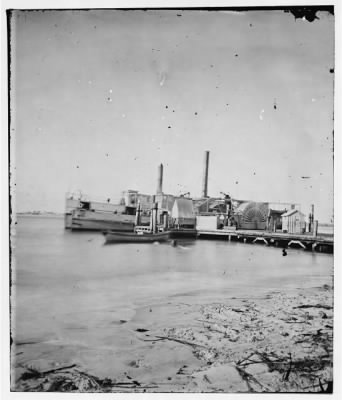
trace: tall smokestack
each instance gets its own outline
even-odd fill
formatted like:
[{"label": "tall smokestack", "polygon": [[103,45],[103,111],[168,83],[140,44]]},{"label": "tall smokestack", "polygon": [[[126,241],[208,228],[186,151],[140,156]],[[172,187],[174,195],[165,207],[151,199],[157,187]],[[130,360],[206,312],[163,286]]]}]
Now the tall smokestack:
[{"label": "tall smokestack", "polygon": [[158,166],[158,173],[157,190],[157,194],[161,194],[163,192],[162,188],[163,184],[163,164],[160,164],[159,168]]},{"label": "tall smokestack", "polygon": [[209,151],[207,151],[205,152],[204,163],[204,167],[203,180],[203,184],[202,197],[206,198],[207,196],[208,198],[208,178],[209,160]]}]

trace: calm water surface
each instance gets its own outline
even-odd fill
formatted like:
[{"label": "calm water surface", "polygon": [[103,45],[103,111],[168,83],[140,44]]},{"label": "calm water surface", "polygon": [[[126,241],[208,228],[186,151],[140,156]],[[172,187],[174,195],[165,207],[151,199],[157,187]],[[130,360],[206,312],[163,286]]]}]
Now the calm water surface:
[{"label": "calm water surface", "polygon": [[[167,304],[171,305],[184,302],[191,304],[201,304],[211,301],[220,301],[235,296],[255,296],[273,290],[320,286],[324,284],[332,284],[333,255],[308,252],[292,249],[288,251],[288,256],[283,258],[281,249],[257,245],[211,240],[179,241],[179,247],[173,247],[168,244],[126,244],[104,245],[104,237],[99,233],[78,233],[65,230],[63,218],[31,217],[19,217],[15,234],[13,238],[12,293],[13,325],[12,334],[16,343],[39,343],[39,357],[48,357],[56,359],[62,350],[69,349],[69,353],[80,358],[86,348],[88,352],[117,348],[125,345],[126,335],[121,329],[120,320],[134,320],[138,310]],[[170,326],[170,316],[165,310],[158,315],[159,326]],[[48,350],[41,343],[51,343]]]}]

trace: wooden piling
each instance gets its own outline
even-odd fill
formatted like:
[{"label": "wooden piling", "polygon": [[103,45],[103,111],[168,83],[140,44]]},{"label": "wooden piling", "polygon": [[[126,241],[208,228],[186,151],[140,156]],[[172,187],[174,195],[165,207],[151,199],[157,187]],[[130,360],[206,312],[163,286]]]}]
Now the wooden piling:
[{"label": "wooden piling", "polygon": [[318,231],[318,222],[316,219],[313,223],[313,236],[316,237],[317,237]]}]

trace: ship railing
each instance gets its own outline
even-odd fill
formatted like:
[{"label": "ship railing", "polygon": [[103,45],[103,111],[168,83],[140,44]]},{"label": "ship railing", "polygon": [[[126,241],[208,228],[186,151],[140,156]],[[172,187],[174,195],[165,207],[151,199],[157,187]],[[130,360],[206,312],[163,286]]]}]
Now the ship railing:
[{"label": "ship railing", "polygon": [[[134,228],[134,232],[138,234],[151,233],[152,233],[150,226],[137,226]],[[158,226],[157,231],[160,232],[164,232],[165,230],[163,226]]]},{"label": "ship railing", "polygon": [[134,229],[135,233],[140,234],[147,233],[151,233],[151,228],[148,226],[136,226]]},{"label": "ship railing", "polygon": [[117,198],[110,197],[106,198],[102,196],[99,196],[82,193],[83,192],[79,191],[77,192],[67,192],[66,195],[66,199],[77,200],[87,202],[101,203],[108,204],[106,203],[117,205],[121,204],[122,198]]}]

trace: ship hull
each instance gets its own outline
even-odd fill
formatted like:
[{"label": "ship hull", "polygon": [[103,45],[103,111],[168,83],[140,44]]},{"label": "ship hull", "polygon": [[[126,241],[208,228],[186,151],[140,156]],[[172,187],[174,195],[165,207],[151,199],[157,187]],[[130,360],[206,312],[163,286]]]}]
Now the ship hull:
[{"label": "ship hull", "polygon": [[143,243],[164,242],[170,239],[170,232],[162,232],[154,234],[148,233],[141,234],[121,232],[105,232],[105,244],[122,243]]},{"label": "ship hull", "polygon": [[170,234],[171,238],[196,238],[197,236],[197,231],[196,229],[184,228],[181,228],[177,229],[172,229],[170,230]]},{"label": "ship hull", "polygon": [[115,230],[119,231],[132,232],[134,231],[134,222],[111,221],[106,220],[100,221],[102,220],[96,220],[81,218],[72,218],[70,229],[74,230],[97,231]]},{"label": "ship hull", "polygon": [[[82,210],[74,210],[72,215],[70,228],[73,230],[102,231],[112,230],[116,231],[133,232],[135,224],[135,216],[131,215],[123,214]],[[142,223],[149,224],[149,218],[144,216]]]}]

